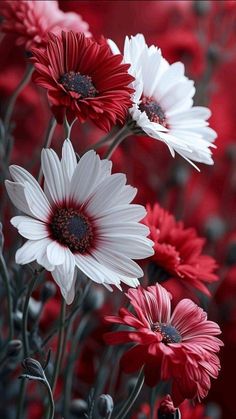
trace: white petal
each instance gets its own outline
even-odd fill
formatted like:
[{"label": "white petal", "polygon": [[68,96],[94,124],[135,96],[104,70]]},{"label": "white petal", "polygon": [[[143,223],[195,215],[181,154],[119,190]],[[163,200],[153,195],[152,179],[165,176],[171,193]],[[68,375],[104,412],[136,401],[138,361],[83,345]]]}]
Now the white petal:
[{"label": "white petal", "polygon": [[117,206],[113,208],[106,209],[95,216],[95,221],[96,219],[99,223],[101,221],[102,225],[109,225],[114,223],[118,220],[121,222],[128,222],[130,221],[137,222],[141,220],[145,217],[146,213],[146,209],[143,206],[135,204],[130,204],[132,205],[125,205]]},{"label": "white petal", "polygon": [[65,260],[65,256],[67,248],[61,245],[57,242],[55,241],[53,241],[48,245],[47,250],[47,256],[50,263],[55,266],[64,264]]},{"label": "white petal", "polygon": [[56,153],[51,149],[43,149],[41,155],[42,164],[42,168],[44,175],[45,181],[49,190],[51,196],[54,202],[54,203],[58,204],[63,203],[66,197],[65,178],[62,169],[60,161]]},{"label": "white petal", "polygon": [[71,142],[69,139],[66,139],[63,144],[62,151],[62,156],[61,163],[63,171],[67,174],[69,181],[70,181],[76,168],[77,164],[76,156]]},{"label": "white petal", "polygon": [[25,195],[27,202],[32,214],[38,219],[47,223],[51,213],[51,207],[49,202],[46,196],[42,190],[41,191],[37,188],[35,188],[30,184],[26,184],[25,189]]},{"label": "white petal", "polygon": [[16,216],[11,219],[11,224],[18,229],[19,233],[24,237],[31,240],[39,240],[43,238],[49,237],[49,233],[45,224],[45,223],[26,216]]},{"label": "white petal", "polygon": [[99,177],[100,173],[100,159],[98,155],[92,150],[90,150],[82,156],[75,170],[71,180],[71,185],[70,198],[76,202],[82,204],[88,197],[93,191]]},{"label": "white petal", "polygon": [[126,176],[122,174],[114,174],[107,178],[100,184],[97,187],[93,194],[89,198],[86,208],[90,214],[95,216],[103,210],[113,206],[113,196],[116,201],[116,194],[120,192],[124,185],[126,181]]},{"label": "white petal", "polygon": [[27,214],[28,215],[33,216],[33,214],[30,209],[25,196],[25,187],[22,183],[14,182],[7,180],[6,179],[5,184],[9,197],[14,205],[21,211]]},{"label": "white petal", "polygon": [[151,256],[154,254],[153,245],[154,243],[150,240],[146,238],[141,236],[127,235],[111,234],[106,234],[108,235],[103,234],[99,240],[101,252],[106,251],[111,251],[118,252],[121,254],[126,255],[126,257],[133,259],[143,259]]},{"label": "white petal", "polygon": [[45,249],[50,241],[50,239],[46,238],[44,239],[32,241],[33,240],[27,240],[25,244],[22,247],[17,250],[15,258],[17,264],[27,264],[35,260],[38,258],[44,253]]},{"label": "white petal", "polygon": [[118,274],[130,277],[136,277],[138,278],[143,276],[143,272],[139,265],[131,259],[127,257],[123,254],[114,250],[106,249],[93,249],[92,254],[96,259],[99,263],[104,264],[105,267],[112,270]]},{"label": "white petal", "polygon": [[75,267],[75,261],[73,256],[71,252],[67,251],[66,253],[65,251],[65,263],[59,266],[56,266],[52,273],[53,278],[60,288],[61,292],[67,303],[67,304],[71,304],[72,300],[73,301],[74,296],[75,274],[76,276]]}]

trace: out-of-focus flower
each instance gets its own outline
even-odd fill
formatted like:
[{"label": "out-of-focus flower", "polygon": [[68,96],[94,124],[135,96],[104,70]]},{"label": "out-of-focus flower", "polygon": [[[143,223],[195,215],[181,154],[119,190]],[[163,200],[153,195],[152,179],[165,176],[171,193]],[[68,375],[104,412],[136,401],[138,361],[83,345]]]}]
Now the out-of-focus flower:
[{"label": "out-of-focus flower", "polygon": [[[132,85],[135,90],[133,97],[134,104],[130,110],[130,115],[142,132],[145,132],[147,135],[163,142],[168,146],[173,157],[177,152],[188,161],[193,164],[191,160],[208,164],[213,164],[210,147],[216,147],[212,143],[216,137],[215,131],[210,128],[207,120],[211,114],[210,110],[205,107],[193,106],[193,97],[195,93],[194,81],[188,79],[184,74],[185,69],[183,64],[179,62],[170,65],[162,56],[160,49],[153,45],[148,48],[143,35],[139,34],[130,39],[127,37],[125,41],[124,52],[124,62],[131,64],[129,71],[136,79]],[[117,54],[118,50],[113,41],[108,41],[113,52]]]},{"label": "out-of-focus flower", "polygon": [[221,333],[219,326],[215,323],[207,320],[207,314],[191,300],[185,299],[178,303],[171,316],[170,294],[160,285],[150,286],[146,290],[141,287],[135,290],[130,289],[127,295],[135,311],[135,315],[124,308],[120,309],[119,316],[107,316],[106,320],[111,323],[128,325],[136,330],[110,332],[104,335],[106,342],[113,345],[124,343],[133,343],[137,344],[122,355],[121,366],[126,373],[132,373],[144,367],[145,380],[148,385],[153,387],[161,380],[172,380],[171,396],[176,407],[187,398],[199,400],[207,395],[210,385],[210,377],[217,378],[220,367],[220,363],[216,354],[224,343],[215,336]]},{"label": "out-of-focus flower", "polygon": [[218,276],[213,273],[217,266],[215,260],[210,256],[201,254],[205,240],[197,236],[196,230],[192,228],[184,228],[183,222],[177,222],[174,217],[156,203],[152,209],[150,205],[147,206],[147,214],[143,222],[150,228],[150,237],[154,242],[154,247],[155,253],[151,259],[159,267],[171,276],[177,277],[184,282],[184,284],[198,289],[208,295],[210,295],[209,291],[205,284],[218,280]]},{"label": "out-of-focus flower", "polygon": [[105,44],[101,45],[94,41],[85,37],[82,33],[79,34],[72,32],[62,32],[61,36],[49,35],[49,41],[44,51],[37,49],[33,50],[33,61],[35,65],[36,71],[33,76],[33,80],[39,85],[47,89],[48,93],[48,98],[58,122],[62,124],[65,113],[69,119],[73,119],[77,117],[80,122],[84,121],[88,118],[92,120],[98,127],[107,131],[117,122],[124,123],[128,111],[128,107],[131,106],[131,98],[130,93],[134,91],[128,86],[134,78],[128,74],[129,64],[121,64],[122,60],[122,55],[112,55],[109,47]]},{"label": "out-of-focus flower", "polygon": [[149,233],[149,228],[138,222],[145,214],[145,210],[142,206],[130,204],[137,192],[136,188],[126,185],[126,176],[122,174],[111,174],[112,163],[107,160],[100,160],[99,156],[93,151],[86,152],[77,164],[76,156],[70,141],[66,140],[63,145],[61,162],[53,149],[43,149],[42,154],[42,167],[44,175],[44,192],[30,173],[18,166],[10,166],[10,172],[14,182],[6,180],[6,186],[9,196],[16,207],[27,215],[13,217],[11,222],[18,230],[20,234],[28,240],[16,253],[16,262],[20,264],[26,264],[35,260],[47,270],[51,272],[54,279],[59,286],[63,296],[69,305],[73,300],[76,275],[76,267],[95,282],[104,284],[110,290],[110,284],[116,285],[119,289],[121,280],[131,286],[138,286],[137,278],[143,275],[142,269],[132,259],[142,259],[153,254],[152,241],[146,238]]},{"label": "out-of-focus flower", "polygon": [[1,3],[1,16],[3,20],[0,28],[2,32],[11,33],[17,36],[17,40],[16,41],[18,45],[24,45],[26,50],[31,50],[32,47],[42,47],[49,31],[57,33],[63,29],[72,30],[79,32],[84,32],[87,36],[89,35],[88,26],[77,13],[71,12],[65,13],[59,9],[57,1],[41,1],[27,0],[15,1],[7,0]]}]

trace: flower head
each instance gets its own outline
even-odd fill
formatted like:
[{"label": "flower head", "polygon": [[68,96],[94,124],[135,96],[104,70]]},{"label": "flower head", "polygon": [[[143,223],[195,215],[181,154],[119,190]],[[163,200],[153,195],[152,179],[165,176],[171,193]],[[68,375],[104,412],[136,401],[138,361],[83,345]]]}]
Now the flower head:
[{"label": "flower head", "polygon": [[8,33],[12,33],[17,36],[17,45],[24,45],[26,50],[31,50],[32,47],[42,47],[46,41],[47,33],[50,31],[54,33],[57,33],[63,29],[74,30],[78,32],[84,32],[87,36],[91,34],[88,31],[88,24],[77,14],[73,12],[69,12],[65,13],[59,9],[57,1],[43,1],[25,0],[17,1],[5,0],[1,5],[1,16],[3,17],[3,21],[1,25],[1,31]]},{"label": "flower head", "polygon": [[79,34],[72,32],[62,32],[61,36],[56,36],[50,33],[50,39],[44,51],[33,49],[33,60],[35,65],[36,71],[33,76],[34,81],[39,85],[46,88],[48,92],[48,98],[58,122],[62,123],[65,114],[73,119],[77,117],[81,123],[89,118],[99,127],[107,131],[117,122],[123,123],[128,112],[128,108],[131,104],[131,99],[130,94],[133,90],[128,86],[133,79],[127,72],[129,64],[121,64],[122,60],[122,55],[112,55],[109,48],[106,44],[101,45],[94,41],[85,37],[82,33]]},{"label": "flower head", "polygon": [[185,399],[200,399],[206,396],[210,387],[210,377],[217,378],[220,367],[220,363],[216,354],[223,342],[215,336],[221,333],[219,327],[216,323],[207,320],[207,314],[199,307],[189,299],[183,299],[178,304],[171,315],[171,295],[161,286],[157,283],[156,286],[150,286],[146,290],[141,287],[129,290],[127,295],[135,311],[134,315],[125,308],[120,309],[119,316],[107,316],[106,320],[111,323],[123,324],[133,328],[135,330],[110,332],[105,335],[106,342],[110,344],[135,343],[133,347],[123,354],[120,364],[126,373],[132,373],[144,367],[145,381],[150,386],[154,386],[161,380],[172,380],[172,387],[171,396],[176,407]]},{"label": "flower head", "polygon": [[99,156],[93,151],[86,152],[77,163],[76,156],[70,141],[65,139],[62,151],[61,161],[53,149],[46,149],[42,150],[42,167],[44,175],[44,191],[30,173],[18,166],[10,166],[10,171],[13,181],[6,181],[6,187],[9,195],[14,205],[27,215],[12,217],[11,222],[28,241],[16,252],[16,262],[20,264],[26,264],[35,260],[47,270],[51,272],[62,293],[68,304],[73,301],[76,275],[77,268],[94,281],[103,284],[111,290],[110,284],[115,285],[120,288],[121,281],[131,286],[138,286],[137,277],[141,277],[143,273],[138,264],[132,260],[145,258],[153,254],[152,242],[145,237],[149,234],[149,229],[138,221],[145,215],[145,210],[142,206],[130,204],[136,194],[136,189],[126,184],[126,176],[122,174],[111,174],[111,162],[107,160],[100,160]]},{"label": "flower head", "polygon": [[[177,152],[188,161],[202,162],[206,164],[213,164],[210,147],[215,147],[212,143],[216,137],[215,131],[208,127],[207,119],[210,117],[211,113],[209,109],[205,107],[193,106],[193,97],[195,93],[195,89],[193,81],[188,79],[184,74],[185,69],[183,64],[179,62],[170,65],[162,56],[160,49],[153,45],[148,48],[143,35],[139,34],[129,39],[128,36],[125,41],[124,52],[124,62],[131,64],[129,72],[136,78],[132,85],[135,90],[133,97],[134,104],[130,109],[130,115],[138,128],[149,136],[161,141],[165,143],[173,156]],[[118,49],[112,40],[109,44],[114,53],[117,53]]]},{"label": "flower head", "polygon": [[210,283],[218,280],[218,276],[213,273],[217,266],[215,260],[210,256],[201,254],[205,240],[197,236],[195,229],[191,228],[184,228],[183,222],[177,222],[174,217],[156,203],[152,209],[150,205],[147,206],[147,214],[143,222],[150,228],[150,237],[154,242],[154,247],[155,253],[151,260],[170,277],[176,277],[183,281],[185,285],[192,286],[209,295],[209,291],[204,283]]}]

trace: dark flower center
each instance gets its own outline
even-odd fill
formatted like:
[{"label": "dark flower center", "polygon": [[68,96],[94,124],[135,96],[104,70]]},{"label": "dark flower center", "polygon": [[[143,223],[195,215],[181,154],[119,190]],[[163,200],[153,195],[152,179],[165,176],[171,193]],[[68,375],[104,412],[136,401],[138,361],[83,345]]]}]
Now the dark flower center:
[{"label": "dark flower center", "polygon": [[155,100],[151,98],[143,97],[141,102],[139,106],[140,111],[143,112],[145,111],[150,121],[153,122],[158,123],[166,127],[167,125],[165,114],[161,107],[159,106]]},{"label": "dark flower center", "polygon": [[57,241],[61,244],[66,246],[73,252],[78,252],[82,254],[86,252],[90,248],[93,237],[93,232],[91,224],[86,216],[85,216],[78,211],[74,209],[70,208],[58,208],[54,213],[50,225],[50,229],[53,239]]},{"label": "dark flower center", "polygon": [[171,343],[178,343],[182,341],[182,338],[180,334],[177,329],[173,326],[169,324],[161,323],[153,323],[151,329],[155,332],[159,332],[162,336],[162,342],[166,344]]},{"label": "dark flower center", "polygon": [[98,92],[97,91],[93,83],[92,84],[92,79],[91,77],[87,75],[83,75],[78,72],[71,71],[67,73],[66,73],[60,77],[59,82],[68,91],[75,92],[79,94],[82,98],[95,97]]}]

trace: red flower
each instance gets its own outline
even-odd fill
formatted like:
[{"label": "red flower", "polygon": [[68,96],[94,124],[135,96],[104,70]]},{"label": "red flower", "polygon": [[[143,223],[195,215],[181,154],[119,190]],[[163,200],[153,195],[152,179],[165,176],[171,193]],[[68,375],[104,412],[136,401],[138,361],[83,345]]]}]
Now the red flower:
[{"label": "red flower", "polygon": [[134,331],[118,331],[105,334],[105,339],[108,344],[133,343],[137,344],[122,355],[121,366],[126,373],[132,373],[144,367],[145,382],[150,386],[154,386],[161,380],[172,380],[172,389],[171,396],[176,407],[187,398],[192,399],[196,398],[199,400],[207,395],[210,385],[210,377],[217,378],[220,365],[219,360],[216,354],[224,343],[215,336],[221,333],[219,326],[215,323],[207,320],[207,314],[188,298],[180,301],[171,315],[170,295],[160,284],[150,286],[146,290],[141,287],[129,290],[127,295],[136,313],[133,314],[124,308],[120,309],[119,316],[107,316],[106,320],[111,323],[124,324],[134,328]]},{"label": "red flower", "polygon": [[105,44],[101,45],[94,41],[85,37],[82,33],[78,34],[71,31],[70,33],[62,32],[62,36],[56,36],[50,33],[50,39],[45,50],[34,49],[33,52],[36,71],[33,77],[35,82],[48,90],[48,98],[58,122],[62,123],[65,112],[70,119],[77,117],[81,123],[89,118],[99,127],[107,131],[118,121],[123,123],[127,113],[127,109],[131,104],[130,94],[133,90],[128,86],[133,79],[127,72],[129,65],[125,64],[121,64],[122,60],[122,55],[112,55],[109,47]]},{"label": "red flower", "polygon": [[205,240],[198,237],[194,228],[184,228],[183,222],[177,222],[173,216],[163,209],[158,204],[154,204],[153,210],[149,204],[147,207],[147,214],[143,222],[150,228],[150,238],[155,242],[154,246],[155,254],[151,259],[160,267],[169,274],[183,280],[185,284],[195,287],[206,294],[210,295],[209,291],[203,282],[210,283],[219,279],[213,272],[217,266],[215,260],[211,257],[207,255],[202,255],[202,251]]},{"label": "red flower", "polygon": [[48,32],[58,33],[59,29],[72,29],[78,32],[84,32],[89,36],[88,25],[78,14],[71,12],[65,13],[58,8],[58,1],[39,1],[29,0],[11,1],[7,0],[1,3],[1,15],[4,19],[0,29],[4,32],[12,33],[17,36],[17,45],[23,45],[28,50],[30,50],[32,46],[39,47],[45,42],[45,38]]}]

